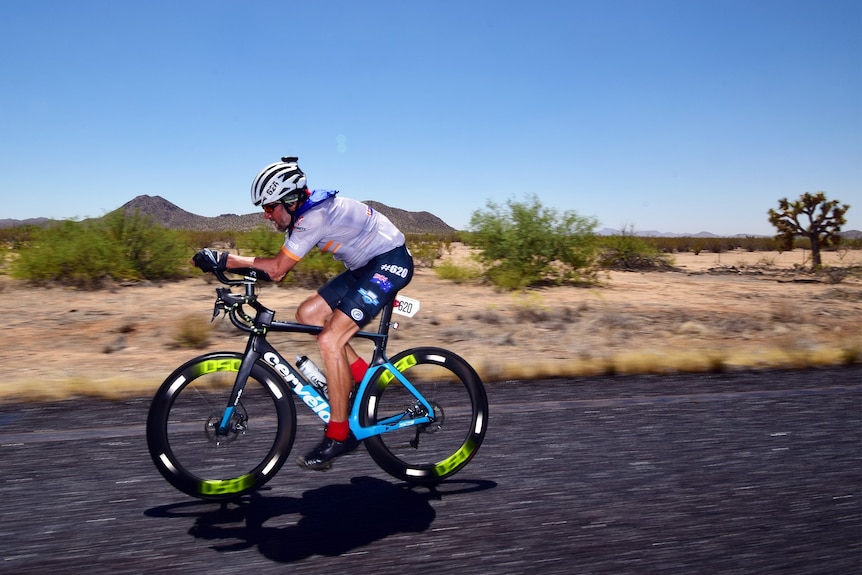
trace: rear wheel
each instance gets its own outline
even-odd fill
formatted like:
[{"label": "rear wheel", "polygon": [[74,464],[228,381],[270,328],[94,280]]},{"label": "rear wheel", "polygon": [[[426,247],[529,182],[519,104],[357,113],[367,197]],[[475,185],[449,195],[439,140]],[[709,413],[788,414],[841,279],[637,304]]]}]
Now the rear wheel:
[{"label": "rear wheel", "polygon": [[[412,483],[433,485],[461,470],[475,455],[483,440],[488,425],[488,400],[479,376],[464,359],[447,350],[427,347],[403,351],[390,361],[432,406],[434,412],[430,423],[402,428],[367,438],[364,442],[369,454],[382,469],[393,476]],[[421,407],[412,393],[389,370],[381,369],[370,383],[362,400],[361,409],[361,423],[366,426],[394,418],[415,416]]]},{"label": "rear wheel", "polygon": [[273,477],[288,457],[295,435],[296,419],[293,401],[277,375],[263,364],[255,364],[245,386],[239,403],[229,419],[226,432],[219,431],[243,355],[238,353],[216,353],[201,356],[188,362],[173,372],[160,387],[151,403],[147,423],[147,438],[150,454],[158,470],[174,487],[191,496],[210,500],[229,500],[259,488]]}]

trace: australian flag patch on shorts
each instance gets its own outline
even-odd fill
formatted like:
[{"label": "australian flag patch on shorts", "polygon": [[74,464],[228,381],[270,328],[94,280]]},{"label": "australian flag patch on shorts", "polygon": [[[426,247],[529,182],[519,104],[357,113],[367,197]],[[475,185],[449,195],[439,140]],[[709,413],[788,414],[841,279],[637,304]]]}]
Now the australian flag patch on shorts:
[{"label": "australian flag patch on shorts", "polygon": [[388,293],[392,288],[392,284],[385,275],[379,273],[375,273],[371,280],[371,282],[379,286],[384,293]]}]

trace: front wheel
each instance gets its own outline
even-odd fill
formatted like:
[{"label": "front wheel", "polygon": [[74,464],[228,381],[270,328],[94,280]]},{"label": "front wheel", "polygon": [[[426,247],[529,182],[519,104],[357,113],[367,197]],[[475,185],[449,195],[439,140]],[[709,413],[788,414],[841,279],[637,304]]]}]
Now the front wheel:
[{"label": "front wheel", "polygon": [[274,476],[288,456],[295,436],[296,418],[293,401],[277,374],[262,363],[256,363],[253,367],[238,404],[229,419],[226,430],[219,430],[243,356],[238,353],[227,352],[208,354],[191,360],[173,372],[160,387],[151,403],[147,423],[147,441],[151,456],[158,470],[174,487],[191,496],[211,500],[229,500],[259,488]]},{"label": "front wheel", "polygon": [[[488,424],[488,399],[478,373],[463,359],[448,350],[426,347],[403,351],[390,361],[432,406],[434,412],[430,423],[406,427],[367,438],[364,442],[367,450],[376,463],[390,475],[412,483],[434,485],[462,469],[474,456],[482,443]],[[374,377],[362,398],[360,422],[365,426],[403,416],[414,416],[420,406],[412,393],[407,390],[401,381],[386,369],[380,369]]]}]

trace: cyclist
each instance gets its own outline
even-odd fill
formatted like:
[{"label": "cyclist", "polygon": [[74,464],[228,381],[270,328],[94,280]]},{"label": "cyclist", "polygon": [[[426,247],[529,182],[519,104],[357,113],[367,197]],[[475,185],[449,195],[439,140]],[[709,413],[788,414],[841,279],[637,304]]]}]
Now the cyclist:
[{"label": "cyclist", "polygon": [[344,263],[347,269],[318,289],[317,293],[301,303],[296,312],[296,320],[301,323],[324,326],[317,339],[324,365],[329,392],[331,417],[320,444],[297,460],[299,467],[323,471],[330,467],[332,459],[356,449],[358,442],[349,429],[349,397],[355,381],[360,382],[369,364],[357,355],[349,343],[352,336],[373,319],[413,277],[413,261],[403,234],[387,217],[361,202],[336,195],[335,191],[309,189],[296,157],[286,157],[265,167],[254,179],[251,188],[252,203],[263,208],[265,218],[286,235],[284,245],[275,257],[248,257],[223,252],[215,258],[202,256],[203,250],[194,257],[195,265],[208,272],[207,266],[223,269],[251,267],[264,271],[275,281],[279,281],[315,246]]}]

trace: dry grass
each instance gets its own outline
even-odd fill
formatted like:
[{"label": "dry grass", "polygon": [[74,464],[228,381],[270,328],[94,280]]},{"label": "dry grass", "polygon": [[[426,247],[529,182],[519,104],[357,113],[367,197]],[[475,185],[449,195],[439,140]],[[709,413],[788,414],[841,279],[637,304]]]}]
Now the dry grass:
[{"label": "dry grass", "polygon": [[204,349],[209,345],[213,331],[212,323],[201,322],[199,315],[185,314],[176,324],[176,330],[173,336],[173,340],[178,347],[196,349]]}]

